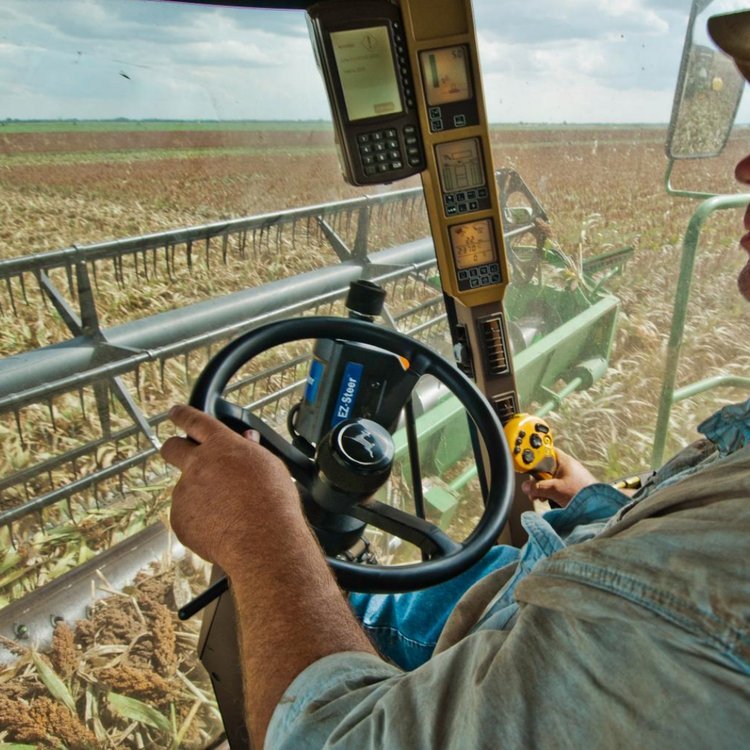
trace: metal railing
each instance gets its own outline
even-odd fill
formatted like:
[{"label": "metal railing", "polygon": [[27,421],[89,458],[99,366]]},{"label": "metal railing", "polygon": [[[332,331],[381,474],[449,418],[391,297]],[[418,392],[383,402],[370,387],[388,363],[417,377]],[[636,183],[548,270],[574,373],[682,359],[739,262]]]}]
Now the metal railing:
[{"label": "metal railing", "polygon": [[[0,528],[8,527],[12,544],[22,544],[39,533],[53,532],[62,523],[85,525],[90,512],[124,502],[137,508],[144,500],[140,490],[158,485],[164,469],[155,456],[165,427],[167,409],[172,402],[186,399],[193,381],[218,345],[264,322],[295,315],[343,313],[340,303],[352,280],[363,277],[382,283],[388,291],[387,321],[405,333],[446,343],[447,329],[431,239],[424,239],[427,228],[422,191],[414,189],[84,246],[0,261],[0,309],[12,318],[43,318],[50,331],[47,346],[31,346],[0,361],[0,423],[8,449],[0,483]],[[266,362],[236,384],[236,397],[271,422],[281,418],[300,395],[307,367],[307,354],[294,351],[281,365]],[[537,220],[547,217],[530,194],[521,196],[520,220],[507,211],[506,240],[532,235],[533,243],[541,242]],[[189,303],[178,306],[168,298],[165,311],[132,319],[142,308],[127,305],[129,291],[154,295],[178,289]],[[515,173],[501,172],[497,180],[506,193],[522,194],[525,187]],[[300,273],[268,272],[279,257],[310,268]],[[216,278],[231,282],[217,290],[212,285]],[[110,304],[120,294],[119,308]]]}]

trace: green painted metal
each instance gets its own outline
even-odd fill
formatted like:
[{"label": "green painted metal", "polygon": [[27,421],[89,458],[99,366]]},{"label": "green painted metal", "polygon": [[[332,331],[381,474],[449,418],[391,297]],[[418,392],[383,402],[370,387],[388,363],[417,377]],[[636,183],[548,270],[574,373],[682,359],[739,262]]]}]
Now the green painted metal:
[{"label": "green painted metal", "polygon": [[670,336],[668,344],[666,365],[659,403],[652,455],[652,467],[656,468],[662,463],[671,410],[675,400],[675,384],[680,352],[684,336],[684,330],[697,250],[701,232],[705,222],[715,211],[740,208],[750,203],[750,194],[712,196],[701,203],[692,216],[683,239],[682,257],[674,304]]},{"label": "green painted metal", "polygon": [[[605,373],[611,350],[619,302],[613,295],[607,295],[589,307],[582,309],[570,319],[554,328],[514,356],[514,364],[519,387],[521,403],[524,408],[534,402],[541,402],[545,414],[575,390],[588,387]],[[462,410],[455,399],[448,397],[417,419],[417,431],[422,451],[440,472],[467,454],[460,446],[471,445]],[[545,289],[538,295],[555,304],[559,298],[558,309],[566,310],[563,301],[567,293],[561,290]],[[394,436],[396,456],[405,455],[407,446],[405,431],[399,430]],[[557,392],[552,388],[562,378],[567,384]],[[516,313],[523,312],[522,306],[517,302]],[[512,303],[507,306],[512,317]]]},{"label": "green painted metal", "polygon": [[[551,330],[543,331],[529,346],[513,355],[521,405],[526,409],[533,401],[542,404],[533,410],[542,417],[557,406],[574,391],[589,387],[606,372],[614,335],[619,302],[614,296],[607,294],[591,305],[582,293],[527,284],[523,290],[506,298],[506,308],[510,317],[523,321],[525,316],[555,309],[555,317]],[[449,469],[473,454],[465,411],[455,397],[449,395],[415,420],[422,464],[440,477]],[[426,501],[440,520],[441,525],[449,523],[458,504],[460,491],[477,475],[477,467],[473,462],[448,484],[431,487],[425,494]],[[394,435],[396,458],[405,461],[408,454],[406,431],[400,428]],[[552,390],[561,378],[566,382],[562,388]],[[408,465],[404,470],[405,478],[409,480]]]},{"label": "green painted metal", "polygon": [[[465,409],[452,394],[448,395],[416,420],[416,429],[420,451],[421,463],[441,475],[445,470],[459,461],[471,455],[472,447]],[[435,485],[428,488],[425,493],[425,500],[440,527],[446,528],[456,511],[459,501],[459,490],[447,485]],[[402,469],[407,482],[411,481],[408,463],[408,445],[405,427],[401,428],[393,434],[396,461],[407,462]],[[472,464],[473,468],[476,475],[476,466]]]},{"label": "green painted metal", "polygon": [[562,402],[568,396],[583,386],[584,380],[580,377],[576,377],[565,385],[559,392],[554,392],[550,391],[550,399],[544,403],[541,407],[535,410],[535,414],[541,417],[545,416]]},{"label": "green painted metal", "polygon": [[[451,424],[458,414],[465,415],[465,411],[460,405],[456,398],[449,394],[428,411],[416,418],[416,425],[421,451],[425,451],[427,445],[431,442],[438,441],[445,427]],[[406,431],[402,428],[393,435],[395,454],[398,458],[407,454],[407,442]],[[468,438],[468,429],[466,433]]]},{"label": "green painted metal", "polygon": [[673,404],[686,399],[715,388],[722,387],[750,388],[750,378],[740,376],[724,375],[721,375],[701,380],[684,387],[675,390],[672,398]]},{"label": "green painted metal", "polygon": [[451,487],[444,487],[439,484],[435,484],[426,490],[424,497],[427,506],[430,511],[429,514],[441,528],[446,529],[451,522],[458,508],[459,500],[458,494],[453,491]]},{"label": "green painted metal", "polygon": [[471,445],[471,439],[467,420],[459,418],[453,421],[449,430],[443,430],[435,446],[432,460],[436,471],[441,475],[469,454]]},{"label": "green painted metal", "polygon": [[456,493],[461,491],[468,483],[478,475],[477,465],[472,464],[460,474],[452,481],[448,485],[451,490]]},{"label": "green painted metal", "polygon": [[[560,379],[569,381],[576,377],[586,377],[575,370],[585,362],[595,360],[609,361],[615,330],[620,300],[609,294],[603,296],[596,302],[587,307],[581,298],[561,290],[546,287],[540,289],[535,300],[529,294],[515,298],[510,288],[506,301],[506,309],[512,322],[522,321],[529,310],[538,310],[548,315],[557,316],[560,322],[522,351],[515,353],[513,358],[520,401],[523,406],[536,402],[546,402],[550,397],[551,390]],[[535,302],[544,303],[535,307]]]}]

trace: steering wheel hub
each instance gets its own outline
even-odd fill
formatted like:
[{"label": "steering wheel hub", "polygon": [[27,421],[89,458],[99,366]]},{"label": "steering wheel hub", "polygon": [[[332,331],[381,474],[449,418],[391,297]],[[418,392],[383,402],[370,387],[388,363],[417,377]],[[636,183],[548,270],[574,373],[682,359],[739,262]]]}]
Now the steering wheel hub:
[{"label": "steering wheel hub", "polygon": [[339,423],[321,442],[314,458],[320,472],[311,488],[313,498],[325,509],[334,512],[345,513],[354,505],[374,494],[385,482],[390,474],[395,452],[390,432],[372,420],[360,418]]},{"label": "steering wheel hub", "polygon": [[336,454],[344,464],[359,467],[361,471],[369,473],[391,465],[394,455],[393,441],[389,433],[380,425],[372,420],[364,419],[359,419],[343,423],[332,433],[331,444]]}]

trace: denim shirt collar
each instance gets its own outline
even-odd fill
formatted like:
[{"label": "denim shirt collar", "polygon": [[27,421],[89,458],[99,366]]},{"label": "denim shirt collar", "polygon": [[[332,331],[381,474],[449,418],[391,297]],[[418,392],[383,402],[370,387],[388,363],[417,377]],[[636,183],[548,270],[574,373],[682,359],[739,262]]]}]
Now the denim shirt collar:
[{"label": "denim shirt collar", "polygon": [[717,447],[721,455],[725,456],[750,444],[750,398],[743,403],[727,405],[699,425],[697,429]]}]

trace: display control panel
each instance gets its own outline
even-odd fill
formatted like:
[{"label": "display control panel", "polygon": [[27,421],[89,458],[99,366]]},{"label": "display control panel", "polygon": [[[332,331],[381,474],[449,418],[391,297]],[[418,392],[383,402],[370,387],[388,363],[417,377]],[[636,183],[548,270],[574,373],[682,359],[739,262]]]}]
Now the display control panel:
[{"label": "display control panel", "polygon": [[328,91],[344,177],[352,185],[366,185],[395,181],[423,171],[425,167],[424,147],[421,139],[412,70],[407,51],[399,6],[385,0],[357,0],[345,3],[326,0],[308,8],[308,24],[318,64]]},{"label": "display control panel", "polygon": [[459,290],[466,291],[501,283],[502,279],[496,238],[492,220],[490,218],[450,226],[450,237]]},{"label": "display control panel", "polygon": [[319,0],[308,9],[311,35],[330,99],[336,135],[347,180],[356,185],[388,183],[419,171],[424,189],[425,204],[458,365],[477,382],[503,421],[519,410],[502,302],[509,276],[498,190],[493,165],[492,144],[485,105],[471,0]]},{"label": "display control panel", "polygon": [[[507,262],[492,163],[492,156],[469,0],[441,0],[440,12],[427,0],[320,0],[308,8],[308,22],[314,49],[328,92],[345,178],[353,185],[388,183],[420,172],[444,291],[471,307],[502,299],[507,278]],[[493,259],[470,264],[463,256],[467,242],[485,246]]]},{"label": "display control panel", "polygon": [[444,212],[448,216],[489,209],[491,205],[489,190],[486,182],[485,171],[479,138],[471,138],[437,144],[435,148],[436,158],[441,183]]},{"label": "display control panel", "polygon": [[465,44],[422,51],[419,56],[427,108],[430,131],[437,132],[476,125],[479,120],[478,112],[472,79],[469,48]]},{"label": "display control panel", "polygon": [[391,128],[362,132],[357,135],[358,150],[361,163],[365,176],[372,177],[377,177],[381,176],[385,178],[402,169],[406,163],[409,167],[418,168],[423,164],[422,150],[415,125],[405,125],[400,134],[398,129]]}]

